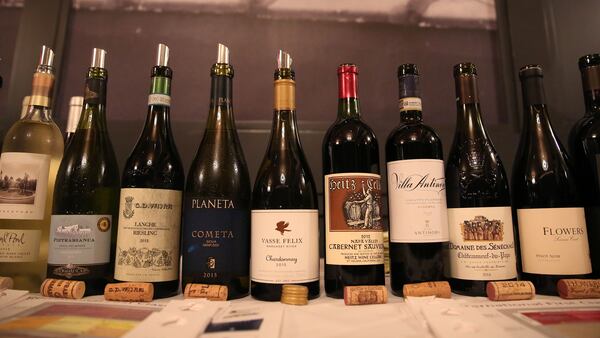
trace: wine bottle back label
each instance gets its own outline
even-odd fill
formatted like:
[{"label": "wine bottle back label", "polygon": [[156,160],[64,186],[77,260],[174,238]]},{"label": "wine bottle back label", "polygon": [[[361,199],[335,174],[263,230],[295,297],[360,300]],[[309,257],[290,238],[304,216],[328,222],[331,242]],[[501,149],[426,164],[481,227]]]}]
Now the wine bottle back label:
[{"label": "wine bottle back label", "polygon": [[539,274],[564,275],[586,274],[591,273],[591,266],[585,217],[583,208],[540,208],[538,209],[521,209],[517,210],[523,272]]},{"label": "wine bottle back label", "polygon": [[40,220],[44,218],[48,181],[50,166],[50,155],[33,153],[17,152],[6,152],[1,154],[0,161],[0,219]]},{"label": "wine bottle back label", "polygon": [[144,282],[157,282],[177,280],[179,272],[179,248],[181,220],[182,192],[175,190],[139,188],[121,188],[115,271],[115,279],[123,281]]},{"label": "wine bottle back label", "polygon": [[325,175],[325,217],[326,239],[326,263],[334,265],[372,265],[384,263],[383,227],[384,227],[381,215],[381,180],[380,175],[367,173],[340,173],[336,174]]},{"label": "wine bottle back label", "polygon": [[112,215],[52,215],[50,229],[50,238],[48,258],[48,263],[54,265],[70,265],[67,267],[61,267],[55,268],[54,274],[70,278],[74,276],[87,274],[89,271],[73,265],[104,264],[110,262],[110,251],[112,219]]},{"label": "wine bottle back label", "polygon": [[0,262],[34,262],[38,260],[41,236],[41,230],[4,229],[0,229]]},{"label": "wine bottle back label", "polygon": [[219,284],[226,283],[236,277],[249,277],[250,232],[250,210],[242,207],[236,199],[222,199],[195,197],[186,197],[185,202],[183,233],[182,237],[183,269],[182,273],[185,278],[191,278],[196,282],[201,282],[207,284]]},{"label": "wine bottle back label", "polygon": [[448,252],[447,277],[469,280],[499,280],[516,278],[517,274],[511,206],[505,207],[448,208],[449,237]]},{"label": "wine bottle back label", "polygon": [[416,159],[412,160],[400,160],[387,163],[390,228],[390,242],[398,243],[448,242],[448,218],[446,204],[446,197],[444,167],[443,161],[435,159]]},{"label": "wine bottle back label", "polygon": [[319,280],[319,246],[318,210],[288,209],[278,209],[276,210],[252,210],[251,219],[251,279],[256,282],[277,284],[302,283]]}]

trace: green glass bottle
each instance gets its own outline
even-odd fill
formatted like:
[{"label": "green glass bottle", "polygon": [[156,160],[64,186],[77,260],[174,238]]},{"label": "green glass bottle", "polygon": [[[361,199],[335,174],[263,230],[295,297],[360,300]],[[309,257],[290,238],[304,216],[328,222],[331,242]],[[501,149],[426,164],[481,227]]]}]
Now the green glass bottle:
[{"label": "green glass bottle", "polygon": [[79,124],[60,165],[56,181],[50,233],[49,253],[47,273],[48,277],[86,281],[86,295],[102,294],[106,283],[112,278],[114,257],[114,242],[116,235],[116,227],[114,223],[117,219],[119,188],[119,172],[115,155],[108,133],[106,121],[106,105],[107,71],[104,67],[106,51],[94,48],[92,62],[88,71],[85,85],[84,104]]}]

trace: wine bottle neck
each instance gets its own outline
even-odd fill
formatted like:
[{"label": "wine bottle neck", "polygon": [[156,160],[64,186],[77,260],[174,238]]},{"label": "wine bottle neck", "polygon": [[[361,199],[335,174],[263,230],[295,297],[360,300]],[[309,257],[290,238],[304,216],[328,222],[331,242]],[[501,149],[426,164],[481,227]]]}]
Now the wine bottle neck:
[{"label": "wine bottle neck", "polygon": [[233,68],[228,64],[214,64],[211,73],[211,93],[209,114],[206,129],[235,129],[232,104],[232,98]]},{"label": "wine bottle neck", "polygon": [[107,131],[106,122],[106,97],[107,75],[106,69],[97,67],[91,67],[88,71],[85,88],[84,101],[82,115],[77,129],[96,129],[103,132]]},{"label": "wine bottle neck", "polygon": [[170,133],[170,116],[171,86],[172,70],[166,66],[155,66],[152,70],[152,74],[150,90],[148,101],[148,112],[145,126],[143,132],[143,138],[154,140],[165,139],[169,137]]},{"label": "wine bottle neck", "polygon": [[400,76],[399,77],[399,101],[400,119],[402,123],[418,123],[422,122],[422,105],[419,82],[419,76],[415,74],[405,74]]},{"label": "wine bottle neck", "polygon": [[358,98],[352,97],[346,98],[340,98],[338,102],[338,119],[352,119],[352,118],[356,119],[360,118],[360,111],[359,102]]},{"label": "wine bottle neck", "polygon": [[299,147],[299,137],[296,118],[296,112],[293,110],[275,110],[274,112],[270,144],[268,149],[268,153],[280,153],[291,150],[297,150]]},{"label": "wine bottle neck", "polygon": [[357,91],[357,72],[355,67],[347,67],[339,66],[342,68],[338,70],[338,88],[339,92],[338,111],[338,119],[360,118],[360,112],[359,101]]},{"label": "wine bottle neck", "polygon": [[53,89],[55,80],[54,69],[52,66],[43,65],[39,65],[33,75],[32,87],[32,91],[29,99],[29,103],[27,109],[27,113],[22,117],[25,119],[47,122],[51,121],[51,109]]},{"label": "wine bottle neck", "polygon": [[486,137],[484,128],[481,117],[477,81],[477,77],[472,74],[461,74],[455,77],[455,87],[457,107],[457,112],[456,133],[460,133],[467,134],[469,138],[474,139],[481,137]]},{"label": "wine bottle neck", "polygon": [[585,108],[586,108],[585,113],[586,116],[590,116],[600,114],[600,66],[591,66],[585,68],[581,70],[582,82],[584,94]]}]

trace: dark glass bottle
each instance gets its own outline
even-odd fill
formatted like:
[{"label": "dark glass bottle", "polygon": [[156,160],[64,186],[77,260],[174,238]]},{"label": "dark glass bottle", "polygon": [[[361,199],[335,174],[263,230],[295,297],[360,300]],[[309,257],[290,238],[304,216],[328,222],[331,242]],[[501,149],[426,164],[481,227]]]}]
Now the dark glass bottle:
[{"label": "dark glass bottle", "polygon": [[389,212],[390,218],[390,253],[391,287],[394,294],[401,296],[403,284],[444,280],[443,257],[443,246],[448,240],[448,225],[442,144],[440,138],[433,129],[422,122],[422,109],[418,70],[415,64],[403,64],[398,69],[399,89],[400,125],[391,132],[386,143],[386,151]]},{"label": "dark glass bottle", "polygon": [[119,172],[115,155],[109,136],[106,123],[106,105],[107,71],[104,67],[106,51],[94,48],[92,63],[87,74],[82,115],[74,136],[61,161],[56,180],[50,235],[49,254],[47,274],[51,278],[81,280],[86,282],[86,295],[102,294],[106,283],[112,279],[114,263],[114,241],[116,237],[116,227],[119,193]]},{"label": "dark glass bottle", "polygon": [[252,203],[251,260],[251,295],[257,299],[267,301],[278,301],[281,297],[282,284],[296,284],[308,287],[308,299],[319,297],[319,238],[317,193],[312,175],[301,146],[296,119],[295,90],[295,74],[291,67],[292,60],[288,52],[280,51],[278,59],[278,68],[275,72],[273,124],[269,144],[255,181]]},{"label": "dark glass bottle", "polygon": [[83,104],[83,96],[73,96],[70,100],[69,105],[69,109],[67,123],[65,133],[65,149],[69,145],[76,131],[79,120],[81,115]]},{"label": "dark glass bottle", "polygon": [[522,270],[522,279],[532,281],[538,294],[556,295],[556,282],[563,278],[587,278],[591,272],[591,267],[584,210],[577,188],[572,165],[553,129],[548,114],[544,93],[542,68],[537,65],[527,65],[519,71],[522,89],[524,109],[523,129],[514,164],[512,183],[514,208],[517,212]]},{"label": "dark glass bottle", "polygon": [[381,184],[378,145],[374,132],[361,120],[357,87],[358,66],[352,64],[343,64],[338,67],[338,82],[339,94],[337,119],[325,134],[322,149],[323,160],[325,219],[325,289],[328,297],[343,298],[345,286],[362,285],[384,285],[384,270],[383,221],[381,215]]},{"label": "dark glass bottle", "polygon": [[218,284],[228,286],[228,299],[234,299],[243,297],[249,294],[250,230],[250,217],[251,185],[248,171],[241,144],[236,130],[232,106],[233,95],[232,90],[234,70],[229,61],[229,49],[225,46],[219,43],[217,62],[211,67],[211,95],[210,108],[204,135],[195,158],[190,168],[185,194],[184,211],[184,224],[182,234],[182,253],[183,257],[182,280],[183,288],[189,283]]},{"label": "dark glass bottle", "polygon": [[470,63],[462,63],[454,66],[457,112],[456,129],[445,172],[447,197],[449,236],[447,264],[445,268],[453,291],[460,294],[475,296],[486,296],[485,288],[488,281],[505,280],[513,280],[517,278],[514,229],[513,224],[508,179],[501,161],[484,127],[480,111],[478,92],[476,66]]},{"label": "dark glass bottle", "polygon": [[583,55],[579,60],[579,68],[581,72],[586,113],[573,128],[569,137],[571,154],[576,167],[579,188],[585,208],[589,247],[594,278],[600,278],[600,246],[595,243],[600,243],[600,163],[597,157],[600,153],[600,54]]},{"label": "dark glass bottle", "polygon": [[179,252],[182,200],[184,184],[184,170],[172,134],[170,122],[170,94],[172,71],[168,66],[169,50],[165,44],[159,44],[156,66],[152,67],[150,94],[148,100],[148,112],[144,128],[131,154],[128,158],[123,171],[121,187],[115,270],[115,280],[123,282],[151,282],[154,287],[154,298],[162,298],[176,295],[179,287]]}]

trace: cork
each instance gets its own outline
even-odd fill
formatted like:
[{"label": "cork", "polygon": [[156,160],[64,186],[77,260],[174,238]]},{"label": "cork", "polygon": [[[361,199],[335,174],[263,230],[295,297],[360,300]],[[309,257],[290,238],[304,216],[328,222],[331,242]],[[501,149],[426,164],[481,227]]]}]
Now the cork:
[{"label": "cork", "polygon": [[85,291],[85,283],[82,281],[71,280],[53,279],[47,278],[49,279],[45,279],[41,286],[40,291],[41,295],[47,297],[61,298],[74,299],[80,299],[84,297]]},{"label": "cork", "polygon": [[14,282],[12,278],[10,277],[4,277],[0,276],[0,290],[7,289],[12,289],[14,286]]},{"label": "cork", "polygon": [[451,298],[451,289],[449,283],[446,281],[437,281],[433,282],[426,282],[410,284],[405,284],[403,287],[403,297],[416,297],[435,296],[439,298]]},{"label": "cork", "polygon": [[344,301],[345,305],[356,305],[379,304],[383,304],[387,303],[388,297],[387,288],[383,285],[374,285],[370,286],[348,286],[344,287]]},{"label": "cork", "polygon": [[535,295],[535,288],[532,282],[528,281],[500,281],[498,282],[488,282],[486,286],[486,291],[488,299],[492,301],[502,301],[525,300],[533,299]]},{"label": "cork", "polygon": [[228,287],[223,285],[196,284],[192,283],[188,283],[185,288],[184,293],[184,298],[204,298],[213,301],[223,301],[227,300],[228,294]]},{"label": "cork", "polygon": [[560,297],[566,299],[575,299],[596,298],[600,298],[600,279],[562,279],[558,281],[557,286],[558,292]]},{"label": "cork", "polygon": [[152,283],[131,282],[126,282],[124,283],[110,283],[106,285],[104,292],[104,297],[106,300],[115,301],[138,302],[149,302],[153,300],[154,288]]}]

